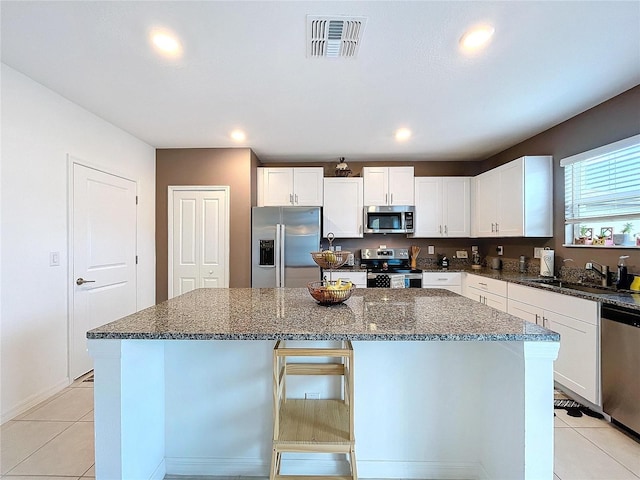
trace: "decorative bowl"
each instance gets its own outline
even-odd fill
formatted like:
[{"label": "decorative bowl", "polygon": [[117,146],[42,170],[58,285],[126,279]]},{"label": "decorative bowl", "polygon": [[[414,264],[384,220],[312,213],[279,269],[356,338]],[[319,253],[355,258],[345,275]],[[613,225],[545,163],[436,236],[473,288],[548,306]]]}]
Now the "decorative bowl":
[{"label": "decorative bowl", "polygon": [[331,287],[336,287],[340,284],[341,280],[337,280],[335,281],[326,281],[310,282],[307,286],[310,294],[316,301],[322,305],[332,305],[341,303],[350,298],[354,289],[357,288],[352,284],[349,288],[334,289]]},{"label": "decorative bowl", "polygon": [[348,260],[349,256],[352,252],[343,250],[337,251],[326,250],[324,251],[314,252],[310,252],[312,257],[316,264],[325,269],[335,269],[340,267],[344,265]]}]

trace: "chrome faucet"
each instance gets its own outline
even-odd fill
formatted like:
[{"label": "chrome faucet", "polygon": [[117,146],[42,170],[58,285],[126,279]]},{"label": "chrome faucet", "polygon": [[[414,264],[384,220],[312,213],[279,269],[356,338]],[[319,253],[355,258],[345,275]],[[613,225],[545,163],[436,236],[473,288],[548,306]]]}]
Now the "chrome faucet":
[{"label": "chrome faucet", "polygon": [[609,269],[609,266],[600,264],[591,260],[592,269],[600,275],[601,279],[601,285],[606,287],[611,285],[611,281]]}]

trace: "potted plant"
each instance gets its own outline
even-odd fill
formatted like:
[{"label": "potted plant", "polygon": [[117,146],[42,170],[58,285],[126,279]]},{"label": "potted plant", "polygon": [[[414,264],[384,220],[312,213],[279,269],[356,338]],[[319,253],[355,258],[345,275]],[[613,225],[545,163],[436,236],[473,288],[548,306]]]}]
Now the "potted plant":
[{"label": "potted plant", "polygon": [[633,224],[634,223],[628,222],[624,224],[622,232],[624,235],[623,245],[633,245],[633,238],[632,234]]},{"label": "potted plant", "polygon": [[632,222],[626,222],[623,226],[621,233],[613,235],[614,245],[633,245],[633,239],[631,234],[633,226]]}]

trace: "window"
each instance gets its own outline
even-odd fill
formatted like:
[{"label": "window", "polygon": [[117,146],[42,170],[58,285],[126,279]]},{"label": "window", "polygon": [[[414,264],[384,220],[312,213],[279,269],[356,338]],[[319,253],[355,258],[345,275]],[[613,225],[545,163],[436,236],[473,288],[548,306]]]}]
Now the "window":
[{"label": "window", "polygon": [[640,134],[636,136],[561,160],[560,164],[565,170],[565,228],[567,244],[614,246],[640,246],[640,210]]}]

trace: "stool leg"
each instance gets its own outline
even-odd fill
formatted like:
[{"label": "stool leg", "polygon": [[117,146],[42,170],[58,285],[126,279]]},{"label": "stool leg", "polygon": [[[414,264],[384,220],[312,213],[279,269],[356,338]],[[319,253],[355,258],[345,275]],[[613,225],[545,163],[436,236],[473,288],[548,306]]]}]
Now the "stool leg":
[{"label": "stool leg", "polygon": [[278,469],[279,469],[278,465],[279,461],[279,453],[276,452],[276,448],[274,447],[272,451],[271,467],[270,470],[269,480],[275,480],[275,477],[278,473]]},{"label": "stool leg", "polygon": [[355,452],[355,448],[353,445],[350,449],[350,462],[352,479],[354,480],[358,480],[357,471],[357,465]]}]

